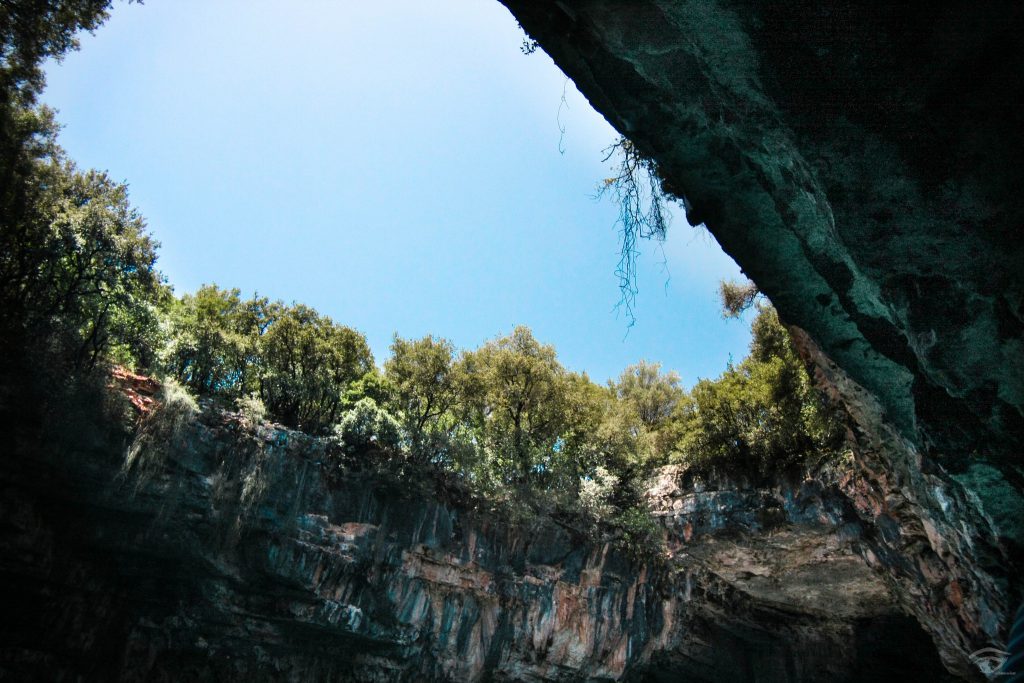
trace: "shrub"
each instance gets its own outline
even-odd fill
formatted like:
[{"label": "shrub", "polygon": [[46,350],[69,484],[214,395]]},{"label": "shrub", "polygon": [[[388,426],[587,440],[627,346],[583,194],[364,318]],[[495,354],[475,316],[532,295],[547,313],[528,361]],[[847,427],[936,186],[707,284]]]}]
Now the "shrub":
[{"label": "shrub", "polygon": [[379,407],[372,399],[364,398],[357,402],[352,409],[345,413],[335,429],[335,435],[349,453],[371,449],[393,451],[399,448],[401,440],[400,426],[396,419],[385,410]]},{"label": "shrub", "polygon": [[640,506],[634,506],[623,510],[611,520],[612,525],[618,529],[616,544],[635,559],[656,557],[656,551],[662,547],[661,528],[653,518],[648,510]]},{"label": "shrub", "polygon": [[252,393],[236,399],[235,404],[237,410],[241,413],[242,417],[252,425],[256,425],[261,423],[267,418],[267,410],[258,394]]},{"label": "shrub", "polygon": [[615,490],[619,484],[619,477],[609,472],[606,468],[598,466],[593,477],[582,478],[580,483],[579,504],[583,511],[593,516],[598,520],[605,520],[611,517],[614,511],[613,499]]}]

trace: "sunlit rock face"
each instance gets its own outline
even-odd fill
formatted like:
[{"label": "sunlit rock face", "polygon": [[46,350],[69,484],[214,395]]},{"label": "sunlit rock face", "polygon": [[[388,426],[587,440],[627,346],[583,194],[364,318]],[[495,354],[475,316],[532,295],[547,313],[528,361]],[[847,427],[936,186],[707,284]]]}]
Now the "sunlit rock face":
[{"label": "sunlit rock face", "polygon": [[[1020,575],[1024,530],[1020,453],[1024,436],[1024,279],[1024,205],[1019,196],[1024,166],[1022,93],[1024,8],[1013,4],[955,2],[916,6],[898,3],[807,2],[763,3],[742,0],[501,0],[613,126],[657,160],[670,190],[687,199],[690,222],[703,222],[792,325],[802,327],[818,352],[809,354],[841,390],[869,461],[857,456],[863,485],[877,488],[873,526],[895,553],[886,563],[902,594],[942,644],[947,665],[966,673],[968,652],[1005,639],[1008,614],[1021,599]],[[957,578],[965,572],[978,575],[968,590]]]},{"label": "sunlit rock face", "polygon": [[669,468],[653,483],[647,497],[666,530],[667,555],[637,560],[606,543],[595,543],[553,520],[510,523],[468,507],[454,492],[387,479],[339,462],[329,443],[279,428],[251,428],[238,418],[208,410],[136,473],[122,474],[123,452],[105,439],[80,439],[51,462],[37,455],[4,461],[2,573],[8,616],[0,627],[0,673],[13,680],[561,681],[813,681],[942,680],[938,652],[881,579],[855,552],[871,540],[839,487],[817,480],[786,482],[760,489],[731,482],[696,482],[685,472]]}]

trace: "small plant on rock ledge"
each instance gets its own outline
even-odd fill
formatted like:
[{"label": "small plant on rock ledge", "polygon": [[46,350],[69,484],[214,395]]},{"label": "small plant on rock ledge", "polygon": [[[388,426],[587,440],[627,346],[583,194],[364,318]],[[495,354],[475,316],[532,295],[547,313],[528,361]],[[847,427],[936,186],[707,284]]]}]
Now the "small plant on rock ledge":
[{"label": "small plant on rock ledge", "polygon": [[183,387],[172,380],[167,380],[161,387],[157,407],[145,417],[140,425],[135,437],[127,450],[122,469],[123,476],[134,475],[137,490],[151,479],[164,464],[169,453],[174,449],[184,448],[183,438],[188,426],[199,411],[198,403]]},{"label": "small plant on rock ledge", "polygon": [[520,47],[520,51],[525,55],[532,55],[539,47],[539,43],[528,35],[522,25],[517,23],[517,25],[523,33],[523,38]]},{"label": "small plant on rock ledge", "polygon": [[257,393],[253,392],[235,400],[235,406],[241,415],[249,424],[254,426],[263,423],[267,417],[267,411],[265,406]]}]

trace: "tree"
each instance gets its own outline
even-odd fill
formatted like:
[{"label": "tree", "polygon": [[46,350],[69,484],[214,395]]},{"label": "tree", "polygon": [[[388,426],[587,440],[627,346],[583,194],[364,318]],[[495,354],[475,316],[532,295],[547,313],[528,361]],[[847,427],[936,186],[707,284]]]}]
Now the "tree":
[{"label": "tree", "polygon": [[278,314],[280,306],[258,297],[243,302],[238,289],[221,289],[215,285],[204,285],[192,295],[185,294],[171,309],[171,342],[166,361],[168,372],[195,393],[235,399],[258,389],[257,378],[259,363],[259,338],[268,328]]},{"label": "tree", "polygon": [[18,98],[25,104],[31,104],[43,87],[44,77],[41,65],[48,58],[60,59],[68,52],[78,48],[77,34],[81,31],[93,31],[107,19],[111,0],[6,0],[0,7],[0,90],[5,96],[4,104]]},{"label": "tree", "polygon": [[627,367],[616,382],[610,384],[619,404],[609,419],[620,429],[628,430],[634,450],[629,462],[641,472],[645,472],[656,464],[664,464],[677,436],[676,426],[672,419],[678,406],[685,396],[678,374],[673,371],[662,373],[660,364],[643,361]]},{"label": "tree", "polygon": [[506,483],[523,485],[550,472],[550,461],[557,457],[566,420],[566,372],[558,362],[554,348],[538,343],[527,326],[517,326],[511,334],[488,342],[478,350],[463,355],[459,363],[463,399],[468,410],[468,416],[486,450],[491,469]]},{"label": "tree", "polygon": [[363,335],[350,328],[336,324],[329,318],[302,304],[296,304],[281,309],[260,339],[261,366],[259,383],[261,397],[269,412],[286,425],[313,433],[323,433],[335,424],[340,414],[344,393],[350,384],[362,377],[374,367],[372,355]]},{"label": "tree", "polygon": [[385,363],[385,376],[393,388],[395,407],[408,437],[411,453],[416,459],[429,460],[435,455],[432,451],[443,447],[446,428],[451,422],[447,418],[458,397],[454,368],[454,347],[449,341],[429,336],[416,340],[405,340],[395,334],[391,348],[391,356]]},{"label": "tree", "polygon": [[350,383],[344,391],[342,399],[342,409],[348,410],[361,400],[368,398],[379,406],[390,408],[394,400],[395,389],[390,380],[381,373],[376,367],[372,368],[358,379]]},{"label": "tree", "polygon": [[631,408],[640,420],[648,429],[655,430],[664,424],[671,416],[676,405],[685,393],[679,388],[680,377],[673,371],[661,373],[661,363],[650,363],[642,359],[640,362],[625,369],[614,387],[618,398]]},{"label": "tree", "polygon": [[[139,215],[128,205],[126,188],[101,173],[78,171],[56,143],[57,128],[52,111],[35,103],[44,83],[42,64],[77,47],[77,32],[96,29],[106,18],[110,0],[7,0],[0,5],[0,342],[15,353],[5,354],[4,363],[60,366],[62,370],[90,370],[102,356],[145,367],[153,363],[155,346],[159,344],[158,310],[170,298],[154,266],[156,244],[152,242]],[[47,360],[28,361],[24,354],[47,353]]]},{"label": "tree", "polygon": [[0,333],[14,347],[49,351],[75,369],[90,369],[103,356],[115,351],[133,364],[147,365],[152,359],[149,335],[158,329],[157,311],[168,295],[155,265],[157,245],[146,231],[145,222],[128,201],[127,188],[96,171],[79,172],[49,140],[52,133],[45,118],[26,113],[41,126],[40,150],[51,158],[37,160],[33,174],[24,179],[28,186],[21,198],[26,204],[4,218],[0,241]]},{"label": "tree", "polygon": [[578,478],[592,473],[596,467],[614,459],[608,444],[602,441],[600,433],[610,411],[614,410],[616,402],[614,396],[610,390],[595,383],[584,373],[567,373],[561,388],[562,416],[562,432],[559,438],[558,461],[559,477],[571,490],[578,482]]},{"label": "tree", "polygon": [[376,369],[364,336],[301,304],[287,305],[256,296],[243,301],[238,289],[224,290],[214,285],[204,285],[195,294],[183,296],[171,309],[171,341],[164,361],[168,372],[197,394],[235,400],[255,395],[263,402],[269,416],[291,427],[314,433],[325,433],[339,420],[341,413],[366,397],[382,405],[389,401],[390,387]]}]

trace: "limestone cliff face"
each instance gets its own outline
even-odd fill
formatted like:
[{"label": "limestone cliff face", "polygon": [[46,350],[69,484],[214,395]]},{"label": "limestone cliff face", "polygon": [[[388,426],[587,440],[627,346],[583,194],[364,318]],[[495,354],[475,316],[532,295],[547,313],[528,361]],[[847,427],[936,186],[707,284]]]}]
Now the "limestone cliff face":
[{"label": "limestone cliff face", "polygon": [[1018,47],[1024,16],[1021,5],[948,2],[933,4],[826,2],[761,3],[744,0],[501,0],[613,126],[657,160],[669,188],[686,199],[691,223],[703,222],[777,307],[784,319],[806,331],[806,356],[847,411],[859,445],[856,467],[846,487],[879,544],[866,559],[886,572],[901,598],[942,643],[946,663],[966,675],[971,669],[968,652],[1004,642],[1009,616],[1022,599],[1024,488],[1020,458],[1024,437],[1024,241],[1020,240],[1024,209],[1018,193],[1024,171],[1024,136],[1020,136],[1024,54]]},{"label": "limestone cliff face", "polygon": [[853,460],[838,479],[838,486],[865,526],[866,543],[859,546],[859,554],[885,577],[902,604],[919,619],[935,640],[946,667],[965,676],[977,675],[968,654],[999,640],[1016,592],[1020,590],[1015,568],[1018,564],[1005,524],[1016,524],[1021,513],[1015,492],[994,470],[982,464],[974,465],[974,472],[992,472],[984,485],[997,490],[976,490],[977,483],[949,473],[928,459],[887,422],[877,401],[833,363],[801,329],[790,330],[805,359],[815,368],[818,383],[849,412]]},{"label": "limestone cliff face", "polygon": [[653,483],[647,498],[666,528],[667,556],[635,560],[608,544],[593,542],[550,520],[513,524],[458,502],[447,489],[373,474],[351,460],[344,464],[328,442],[270,426],[252,427],[236,416],[208,409],[176,434],[154,441],[126,475],[123,449],[110,447],[110,439],[75,439],[54,461],[35,454],[4,463],[2,484],[2,576],[8,617],[0,628],[0,674],[13,680],[566,681],[664,680],[731,681],[903,680],[943,675],[935,647],[856,551],[871,540],[838,486],[816,480],[785,482],[762,490],[731,482],[696,482],[685,472],[669,468]]}]

